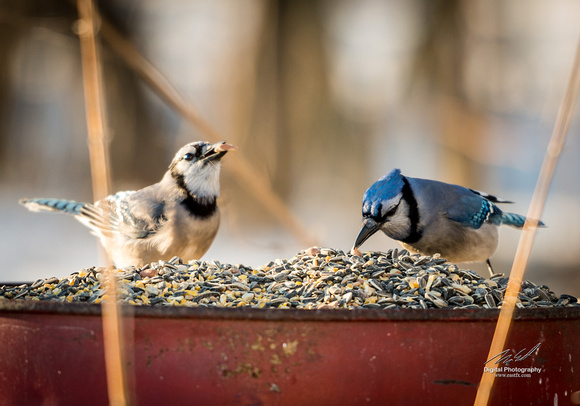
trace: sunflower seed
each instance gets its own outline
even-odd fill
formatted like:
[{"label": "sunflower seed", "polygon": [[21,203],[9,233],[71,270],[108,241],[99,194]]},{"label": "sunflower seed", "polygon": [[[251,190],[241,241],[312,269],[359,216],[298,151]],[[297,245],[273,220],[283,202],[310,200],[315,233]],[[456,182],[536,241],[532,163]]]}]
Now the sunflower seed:
[{"label": "sunflower seed", "polygon": [[[485,279],[470,270],[463,270],[437,256],[431,257],[412,254],[405,250],[392,250],[385,252],[369,252],[353,255],[336,249],[315,247],[301,252],[289,259],[276,259],[256,269],[239,264],[223,264],[218,261],[190,261],[185,263],[178,257],[149,264],[140,268],[130,267],[114,271],[119,288],[119,300],[133,305],[250,307],[315,309],[320,308],[373,308],[377,309],[402,308],[426,309],[447,307],[468,309],[495,308],[501,305],[508,278],[501,274],[493,275],[491,279]],[[40,278],[30,285],[0,286],[0,299],[19,300],[50,300],[100,303],[105,292],[99,281],[105,276],[103,268],[81,269],[64,278]],[[531,281],[523,281],[518,307],[579,306],[575,297],[567,295],[556,296],[546,285],[539,286]]]}]

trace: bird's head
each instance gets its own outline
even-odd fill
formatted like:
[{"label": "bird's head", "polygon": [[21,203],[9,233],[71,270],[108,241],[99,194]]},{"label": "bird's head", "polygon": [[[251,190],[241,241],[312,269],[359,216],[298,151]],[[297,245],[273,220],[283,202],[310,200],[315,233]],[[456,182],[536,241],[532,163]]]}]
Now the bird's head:
[{"label": "bird's head", "polygon": [[189,194],[200,197],[214,197],[219,195],[219,176],[221,165],[220,160],[228,151],[238,149],[232,145],[227,144],[223,141],[215,144],[200,141],[187,144],[178,151],[169,167],[169,171],[171,175],[177,182],[178,186],[189,192]]},{"label": "bird's head", "polygon": [[403,177],[399,169],[394,169],[374,183],[364,194],[362,207],[363,223],[362,228],[355,241],[353,248],[357,249],[370,237],[379,230],[382,229],[390,236],[396,239],[396,234],[403,228],[407,227],[408,219],[408,208],[406,204],[402,204],[403,190],[405,185]]}]

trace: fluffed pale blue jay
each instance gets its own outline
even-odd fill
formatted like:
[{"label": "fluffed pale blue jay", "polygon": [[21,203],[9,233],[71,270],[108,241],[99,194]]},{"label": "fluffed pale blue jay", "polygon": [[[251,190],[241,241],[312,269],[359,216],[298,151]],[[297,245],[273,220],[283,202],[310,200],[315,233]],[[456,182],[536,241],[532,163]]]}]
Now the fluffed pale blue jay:
[{"label": "fluffed pale blue jay", "polygon": [[138,191],[124,191],[109,196],[92,204],[66,200],[46,198],[23,199],[19,202],[32,211],[56,211],[71,214],[90,229],[99,239],[114,264],[119,267],[134,265],[140,266],[159,260],[168,260],[177,255],[185,260],[198,259],[210,248],[218,229],[220,217],[216,201],[220,193],[219,177],[221,164],[220,160],[228,151],[237,148],[224,142],[211,145],[206,142],[195,142],[186,145],[178,151],[161,181]]}]

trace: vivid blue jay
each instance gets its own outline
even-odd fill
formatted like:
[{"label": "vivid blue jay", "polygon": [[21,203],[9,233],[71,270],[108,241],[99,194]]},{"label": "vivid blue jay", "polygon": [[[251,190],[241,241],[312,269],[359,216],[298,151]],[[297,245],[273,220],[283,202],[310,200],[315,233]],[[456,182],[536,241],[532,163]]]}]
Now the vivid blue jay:
[{"label": "vivid blue jay", "polygon": [[[355,241],[353,249],[357,249],[371,236],[380,229],[391,238],[398,241],[411,252],[418,252],[425,255],[433,255],[437,253],[452,262],[469,262],[486,261],[490,273],[493,273],[489,259],[498,247],[498,226],[502,224],[522,228],[526,219],[523,215],[502,212],[494,203],[512,203],[488,194],[456,185],[436,181],[402,176],[400,169],[394,169],[371,186],[364,195],[362,208],[363,226]],[[539,225],[544,226],[540,220]]]},{"label": "vivid blue jay", "polygon": [[169,260],[175,255],[187,260],[200,258],[210,247],[218,230],[220,218],[216,200],[220,192],[219,174],[221,165],[220,160],[228,151],[237,148],[224,142],[212,145],[206,142],[195,142],[186,145],[178,151],[161,181],[138,191],[124,191],[109,196],[93,204],[73,201],[47,198],[23,199],[19,202],[32,211],[56,211],[72,214],[98,237],[114,264],[119,267],[134,265],[140,266],[159,260]]}]

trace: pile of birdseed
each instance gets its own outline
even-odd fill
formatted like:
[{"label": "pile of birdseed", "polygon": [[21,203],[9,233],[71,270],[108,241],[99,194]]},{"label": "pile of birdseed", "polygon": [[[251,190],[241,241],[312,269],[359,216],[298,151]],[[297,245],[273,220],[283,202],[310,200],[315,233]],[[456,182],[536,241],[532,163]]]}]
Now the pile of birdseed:
[{"label": "pile of birdseed", "polygon": [[[359,256],[328,248],[313,247],[299,253],[290,259],[278,259],[255,269],[242,265],[221,264],[217,261],[190,261],[184,264],[178,256],[167,262],[162,261],[139,268],[118,269],[113,271],[118,280],[118,301],[135,305],[210,307],[295,308],[299,309],[412,308],[418,309],[441,308],[455,308],[472,309],[500,307],[508,280],[503,274],[497,274],[486,280],[471,270],[463,270],[441,258],[409,254],[407,250],[394,249],[387,252],[366,252]],[[104,268],[91,268],[76,272],[67,277],[40,279],[30,285],[0,286],[0,300],[14,299],[98,303],[107,298],[104,286]],[[568,295],[557,296],[546,286],[538,286],[530,281],[523,281],[517,307],[580,306],[575,297]]]}]

